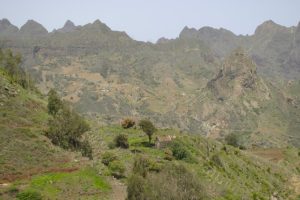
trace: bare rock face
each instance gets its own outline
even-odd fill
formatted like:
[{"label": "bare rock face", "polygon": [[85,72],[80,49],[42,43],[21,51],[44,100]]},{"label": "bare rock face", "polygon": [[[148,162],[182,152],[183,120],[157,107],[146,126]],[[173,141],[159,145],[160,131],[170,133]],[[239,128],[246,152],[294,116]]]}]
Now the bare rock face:
[{"label": "bare rock face", "polygon": [[37,22],[33,20],[28,20],[20,29],[20,33],[28,35],[44,35],[48,33],[48,32],[42,25]]},{"label": "bare rock face", "polygon": [[250,89],[254,90],[256,86],[257,75],[256,70],[256,66],[243,49],[238,48],[225,60],[219,72],[214,79],[208,82],[207,86],[212,90],[215,94],[219,98],[223,99],[230,96],[231,97],[238,96],[242,95],[244,91]]}]

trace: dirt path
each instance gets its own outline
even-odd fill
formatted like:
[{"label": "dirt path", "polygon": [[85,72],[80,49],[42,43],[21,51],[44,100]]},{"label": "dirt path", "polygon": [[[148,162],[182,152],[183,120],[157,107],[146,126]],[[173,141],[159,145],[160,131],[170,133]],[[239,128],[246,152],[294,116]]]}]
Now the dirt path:
[{"label": "dirt path", "polygon": [[126,188],[126,187],[123,183],[118,180],[114,178],[111,178],[109,181],[112,188],[111,200],[125,200],[127,195]]}]

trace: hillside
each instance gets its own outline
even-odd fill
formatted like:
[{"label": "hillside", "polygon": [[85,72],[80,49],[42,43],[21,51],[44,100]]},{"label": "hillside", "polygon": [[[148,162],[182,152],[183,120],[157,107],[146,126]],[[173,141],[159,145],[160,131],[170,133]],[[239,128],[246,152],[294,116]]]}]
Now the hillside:
[{"label": "hillside", "polygon": [[[76,198],[89,199],[126,199],[126,187],[130,181],[135,160],[140,156],[144,157],[151,163],[147,177],[143,180],[151,189],[155,193],[163,195],[172,194],[167,192],[170,188],[166,187],[162,188],[155,187],[156,183],[166,184],[172,170],[181,170],[188,176],[193,175],[193,182],[186,180],[185,184],[199,185],[202,199],[224,199],[257,198],[266,199],[272,196],[278,199],[296,199],[299,194],[299,162],[295,162],[299,156],[296,148],[269,149],[254,149],[250,151],[244,151],[214,140],[204,138],[198,135],[181,132],[170,129],[159,129],[153,137],[170,135],[176,136],[176,140],[188,157],[181,160],[168,152],[173,146],[162,149],[155,148],[153,143],[149,145],[146,135],[138,128],[124,129],[119,125],[103,126],[94,120],[90,121],[92,129],[86,136],[92,144],[94,161],[89,161],[76,153],[64,150],[52,145],[48,138],[44,136],[44,132],[47,127],[47,120],[50,116],[47,113],[45,98],[35,90],[25,89],[12,81],[5,71],[1,69],[0,77],[1,101],[1,147],[0,199],[15,199],[16,195],[37,192],[45,199],[72,199]],[[123,133],[128,136],[129,149],[116,148],[112,146],[115,137]],[[102,162],[107,152],[113,154],[114,159],[118,160],[116,167],[107,166]],[[120,166],[124,165],[124,173],[119,180],[114,178]],[[176,179],[174,179],[172,187],[176,187]],[[149,199],[157,199],[154,195]]]},{"label": "hillside", "polygon": [[[36,191],[42,194],[43,198],[58,199],[63,199],[76,197],[80,193],[83,198],[93,196],[101,196],[105,198],[109,196],[110,187],[108,182],[101,177],[97,175],[96,171],[90,165],[88,159],[82,157],[77,153],[66,151],[52,144],[48,138],[44,135],[50,117],[47,112],[47,101],[43,95],[33,89],[25,89],[15,82],[1,66],[0,69],[0,168],[0,199],[15,199],[16,195]],[[50,181],[54,181],[51,186],[43,187]],[[78,181],[84,182],[84,185],[77,185]],[[73,194],[67,191],[75,192]]]}]

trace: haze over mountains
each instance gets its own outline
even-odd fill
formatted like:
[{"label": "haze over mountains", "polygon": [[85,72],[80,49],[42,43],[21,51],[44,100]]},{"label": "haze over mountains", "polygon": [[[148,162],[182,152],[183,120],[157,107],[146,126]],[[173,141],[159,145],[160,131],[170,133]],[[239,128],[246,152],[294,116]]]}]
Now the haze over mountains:
[{"label": "haze over mountains", "polygon": [[217,138],[223,137],[231,132],[237,132],[245,138],[245,145],[278,146],[283,146],[287,143],[300,144],[297,134],[300,129],[299,121],[300,115],[300,22],[297,26],[285,27],[277,24],[270,20],[263,23],[257,27],[254,34],[249,36],[235,35],[230,30],[205,27],[198,29],[185,27],[176,39],[159,39],[156,44],[135,41],[124,32],[113,31],[106,25],[99,20],[83,26],[76,26],[68,20],[62,28],[49,32],[40,24],[31,19],[19,29],[4,18],[0,23],[0,48],[10,48],[24,55],[24,66],[37,81],[42,91],[46,92],[53,87],[57,89],[65,99],[72,102],[76,109],[93,117],[98,117],[99,121],[109,123],[120,120],[123,116],[148,117],[152,119],[161,127],[171,127],[186,131],[200,133]]}]

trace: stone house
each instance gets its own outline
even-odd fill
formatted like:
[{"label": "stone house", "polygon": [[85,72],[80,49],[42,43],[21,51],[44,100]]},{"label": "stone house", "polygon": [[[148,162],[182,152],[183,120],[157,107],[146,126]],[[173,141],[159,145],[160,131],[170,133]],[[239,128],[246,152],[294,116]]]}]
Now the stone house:
[{"label": "stone house", "polygon": [[165,148],[172,140],[176,138],[175,134],[174,136],[167,135],[165,136],[157,136],[155,140],[155,147],[158,149]]}]

